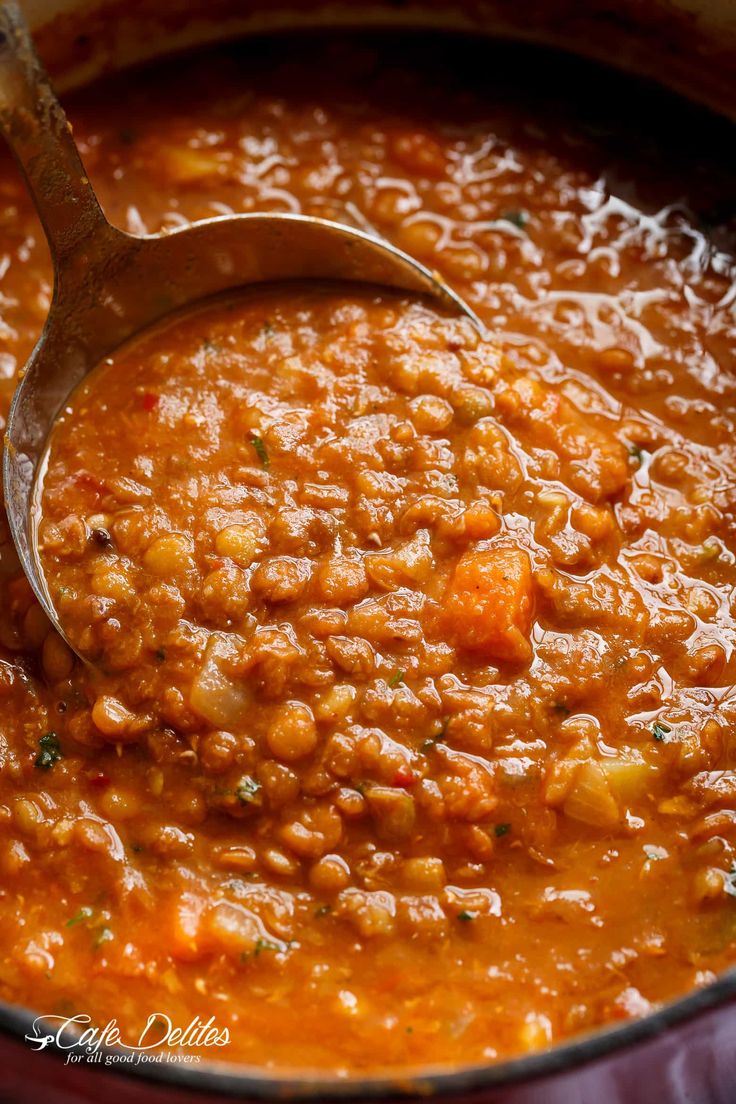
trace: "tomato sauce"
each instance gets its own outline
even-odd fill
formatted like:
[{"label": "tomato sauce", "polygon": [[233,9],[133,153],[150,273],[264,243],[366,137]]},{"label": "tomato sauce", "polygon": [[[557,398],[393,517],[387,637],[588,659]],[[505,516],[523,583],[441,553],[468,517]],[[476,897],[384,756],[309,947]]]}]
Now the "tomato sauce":
[{"label": "tomato sauce", "polygon": [[[364,288],[286,285],[211,304],[121,349],[72,396],[53,437],[39,502],[39,546],[51,593],[71,640],[95,665],[87,670],[50,629],[8,554],[2,592],[0,690],[0,997],[117,1023],[133,1041],[157,1010],[179,1025],[213,1016],[231,1040],[215,1057],[276,1069],[371,1070],[498,1060],[631,1016],[710,981],[736,958],[736,823],[734,325],[732,182],[718,160],[727,133],[716,123],[649,90],[531,51],[495,51],[492,79],[483,47],[424,40],[400,52],[383,39],[313,39],[310,49],[283,41],[189,57],[79,95],[69,109],[86,163],[111,217],[136,232],[232,211],[287,210],[334,217],[380,233],[440,272],[480,313],[486,333],[423,302]],[[49,305],[48,271],[22,185],[8,170],[0,184],[4,401]],[[580,107],[580,82],[595,90],[590,106]]]}]

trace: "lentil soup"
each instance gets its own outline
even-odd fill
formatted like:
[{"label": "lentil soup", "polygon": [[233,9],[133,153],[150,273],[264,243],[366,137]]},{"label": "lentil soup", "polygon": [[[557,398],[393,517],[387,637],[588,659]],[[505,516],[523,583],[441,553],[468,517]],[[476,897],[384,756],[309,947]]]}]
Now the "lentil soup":
[{"label": "lentil soup", "polygon": [[[496,1060],[628,1017],[707,982],[736,959],[735,420],[733,229],[724,201],[734,188],[716,153],[731,136],[716,123],[656,93],[532,51],[497,50],[489,78],[487,51],[430,40],[397,51],[385,40],[348,39],[266,44],[195,56],[80,94],[69,109],[85,159],[111,217],[138,232],[227,211],[285,209],[340,218],[378,231],[440,271],[485,319],[487,335],[412,299],[327,286],[270,287],[172,321],[103,364],[72,398],[53,437],[40,496],[39,541],[46,577],[71,640],[96,663],[88,671],[49,628],[9,555],[2,584],[0,691],[0,997],[117,1024],[133,1041],[156,1010],[182,1025],[214,1016],[231,1040],[217,1057],[269,1067],[349,1071]],[[9,169],[1,176],[3,402],[48,308],[49,274],[22,185]],[[595,118],[578,106],[580,81],[597,87]]]}]

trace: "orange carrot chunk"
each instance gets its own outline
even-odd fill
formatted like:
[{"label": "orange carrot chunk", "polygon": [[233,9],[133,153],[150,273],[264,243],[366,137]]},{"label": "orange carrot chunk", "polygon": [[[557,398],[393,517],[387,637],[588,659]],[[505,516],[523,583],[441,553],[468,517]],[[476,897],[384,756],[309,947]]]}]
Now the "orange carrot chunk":
[{"label": "orange carrot chunk", "polygon": [[495,661],[518,663],[528,662],[531,656],[529,637],[533,605],[531,565],[527,553],[521,549],[497,548],[466,553],[459,561],[444,597],[444,608],[447,624],[459,648],[482,654]]}]

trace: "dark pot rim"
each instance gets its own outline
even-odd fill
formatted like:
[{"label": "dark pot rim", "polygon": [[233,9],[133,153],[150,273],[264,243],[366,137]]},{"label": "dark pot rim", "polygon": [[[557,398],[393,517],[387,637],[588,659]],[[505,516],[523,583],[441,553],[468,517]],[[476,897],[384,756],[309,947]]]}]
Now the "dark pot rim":
[{"label": "dark pot rim", "polygon": [[[97,1063],[89,1069],[92,1077],[96,1069],[134,1081],[197,1093],[218,1094],[223,1097],[259,1100],[318,1101],[337,1100],[349,1104],[370,1100],[386,1100],[398,1097],[436,1097],[479,1092],[563,1074],[607,1056],[641,1044],[736,999],[736,966],[721,974],[714,982],[661,1006],[647,1016],[576,1037],[550,1049],[495,1063],[465,1066],[456,1069],[436,1068],[408,1068],[395,1073],[361,1074],[346,1077],[307,1070],[294,1070],[283,1076],[260,1071],[257,1067],[205,1060],[196,1065],[170,1062],[153,1062],[142,1066],[119,1062],[111,1067]],[[0,1002],[0,1034],[21,1045],[40,1014],[27,1008]],[[70,1031],[46,1049],[59,1061],[63,1060],[74,1035]],[[113,1049],[100,1048],[104,1056],[116,1053]],[[34,1051],[29,1047],[29,1062]]]}]

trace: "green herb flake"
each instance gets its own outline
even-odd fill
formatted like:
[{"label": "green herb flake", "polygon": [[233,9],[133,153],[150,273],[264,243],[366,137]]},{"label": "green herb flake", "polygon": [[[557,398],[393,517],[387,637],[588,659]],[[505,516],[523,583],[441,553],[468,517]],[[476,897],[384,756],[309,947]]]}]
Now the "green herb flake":
[{"label": "green herb flake", "polygon": [[264,337],[268,338],[272,336],[274,332],[274,327],[270,320],[266,320],[262,326],[261,333]]},{"label": "green herb flake", "polygon": [[388,685],[391,688],[396,688],[403,683],[406,673],[407,673],[405,669],[397,669],[389,680]]},{"label": "green herb flake", "polygon": [[569,708],[564,702],[560,701],[555,701],[552,707],[554,712],[559,714],[564,717],[569,716],[571,712]]},{"label": "green herb flake", "polygon": [[260,937],[256,942],[253,953],[256,958],[265,951],[281,952],[282,948],[279,944]]},{"label": "green herb flake", "polygon": [[259,792],[260,794],[261,786],[250,774],[242,777],[235,789],[235,794],[240,802],[244,805],[253,804],[260,801]]},{"label": "green herb flake", "polygon": [[500,838],[506,835],[511,829],[511,823],[500,823],[495,825],[494,833],[497,838]]},{"label": "green herb flake", "polygon": [[96,935],[93,944],[93,948],[97,949],[105,943],[114,939],[114,935],[111,929],[107,927],[102,927]]},{"label": "green herb flake", "polygon": [[40,750],[34,762],[35,767],[42,770],[49,770],[62,757],[60,744],[58,736],[54,732],[50,732],[40,737],[39,742]]},{"label": "green herb flake", "polygon": [[659,742],[665,742],[668,734],[672,732],[671,726],[657,720],[652,727],[652,734],[654,739]]},{"label": "green herb flake", "polygon": [[464,923],[468,923],[473,921],[477,919],[477,913],[469,910],[463,910],[458,914],[457,919]]},{"label": "green herb flake", "polygon": [[426,754],[435,749],[438,743],[442,742],[447,732],[450,718],[446,717],[441,720],[437,733],[423,741],[419,749],[421,753]]},{"label": "green herb flake", "polygon": [[253,447],[258,458],[263,468],[268,469],[270,465],[270,461],[264,441],[260,435],[253,433],[250,437],[250,442]]},{"label": "green herb flake", "polygon": [[631,443],[628,447],[629,455],[640,465],[643,461],[646,453],[637,445]]},{"label": "green herb flake", "polygon": [[164,662],[166,659],[166,650],[162,647],[158,647],[155,652],[155,657],[158,662]]},{"label": "green herb flake", "polygon": [[528,212],[522,209],[513,209],[504,212],[501,216],[502,219],[511,223],[519,229],[525,229],[529,221],[529,216]]},{"label": "green herb flake", "polygon": [[93,914],[93,909],[88,906],[82,906],[77,913],[66,922],[66,927],[70,928],[91,918]]}]

